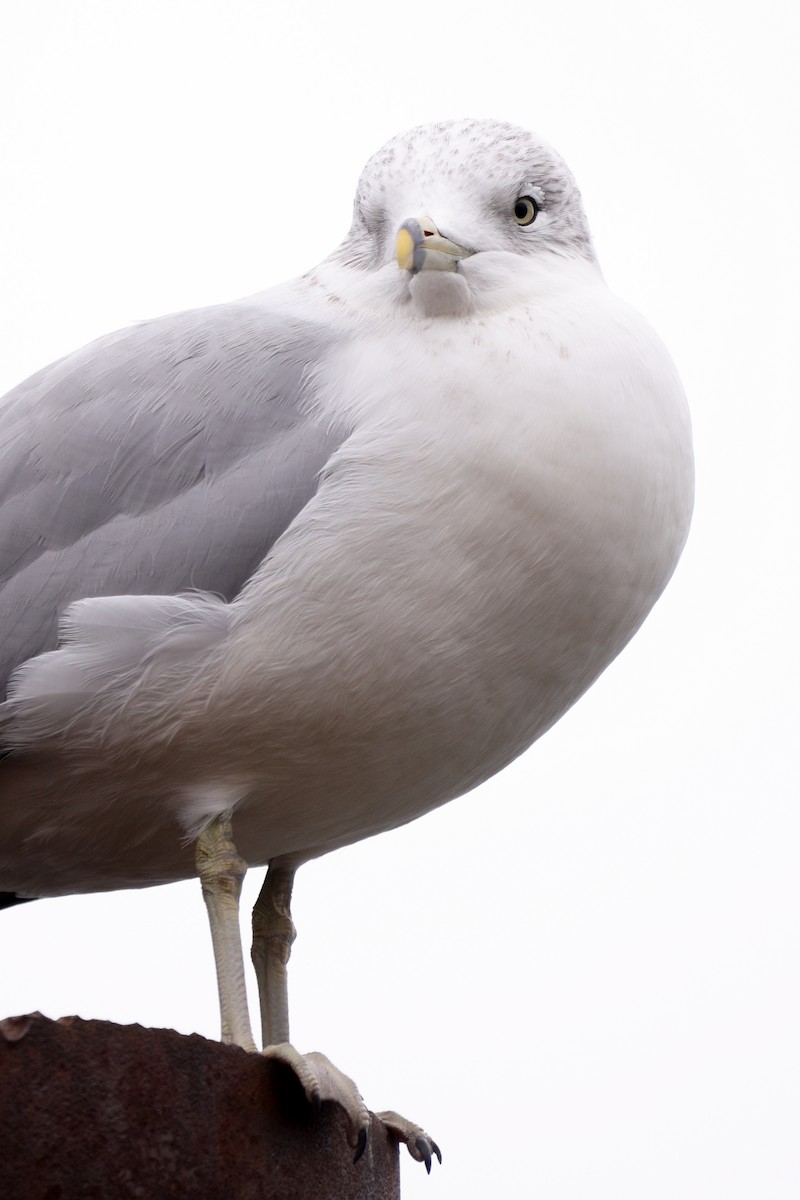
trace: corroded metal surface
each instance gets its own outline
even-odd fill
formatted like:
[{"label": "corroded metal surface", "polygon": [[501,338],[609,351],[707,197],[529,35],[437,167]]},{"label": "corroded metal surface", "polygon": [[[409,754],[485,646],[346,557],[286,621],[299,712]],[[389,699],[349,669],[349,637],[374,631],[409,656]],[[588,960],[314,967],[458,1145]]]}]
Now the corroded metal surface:
[{"label": "corroded metal surface", "polygon": [[0,1195],[6,1200],[276,1200],[399,1200],[398,1149],[381,1124],[374,1119],[366,1153],[354,1166],[341,1109],[325,1103],[317,1116],[307,1103],[293,1075],[280,1065],[194,1035],[71,1018],[54,1021],[37,1014],[0,1021]]}]

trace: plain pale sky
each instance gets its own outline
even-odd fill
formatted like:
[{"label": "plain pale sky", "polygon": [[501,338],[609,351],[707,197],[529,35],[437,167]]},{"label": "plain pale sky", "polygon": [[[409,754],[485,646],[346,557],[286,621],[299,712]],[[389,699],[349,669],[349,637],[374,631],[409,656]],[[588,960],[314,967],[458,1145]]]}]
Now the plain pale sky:
[{"label": "plain pale sky", "polygon": [[[799,32],[795,6],[767,1],[756,8],[706,2],[467,6],[446,0],[429,11],[401,6],[182,2],[29,2],[4,18],[0,76],[1,390],[95,336],[145,317],[246,295],[299,273],[324,257],[346,234],[356,180],[366,157],[395,132],[444,117],[495,116],[538,130],[562,152],[578,178],[608,285],[647,314],[672,351],[687,388],[695,426],[698,484],[694,530],[674,580],[641,632],[585,698],[539,744],[485,787],[410,826],[307,865],[298,875],[290,984],[294,1042],[322,1050],[357,1080],[370,1108],[394,1107],[431,1129],[446,1157],[430,1178],[404,1154],[404,1200],[477,1200],[491,1195],[576,1200],[794,1199],[800,1187],[797,1134],[800,1111],[796,722],[798,534],[797,237],[796,80]],[[0,1015],[33,1010],[219,1034],[213,963],[199,884],[39,903],[0,914]],[[245,918],[262,879],[260,870],[246,883]]]}]

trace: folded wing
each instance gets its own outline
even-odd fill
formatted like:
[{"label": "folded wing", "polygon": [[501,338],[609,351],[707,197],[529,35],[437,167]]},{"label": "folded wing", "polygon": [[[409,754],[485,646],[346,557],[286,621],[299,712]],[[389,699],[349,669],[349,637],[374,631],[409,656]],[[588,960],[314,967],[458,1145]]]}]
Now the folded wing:
[{"label": "folded wing", "polygon": [[309,369],[317,366],[328,348],[329,334],[317,325],[276,315],[257,298],[157,319],[108,336],[55,363],[13,390],[0,405],[0,699],[14,667],[57,644],[59,618],[70,603],[90,596],[169,595],[196,588],[231,600],[315,491],[320,470],[343,437],[321,423],[309,400]]}]

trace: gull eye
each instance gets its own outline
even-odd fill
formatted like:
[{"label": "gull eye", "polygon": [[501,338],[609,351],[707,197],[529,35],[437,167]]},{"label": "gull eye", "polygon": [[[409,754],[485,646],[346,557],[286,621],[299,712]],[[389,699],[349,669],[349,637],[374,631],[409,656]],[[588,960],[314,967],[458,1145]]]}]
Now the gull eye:
[{"label": "gull eye", "polygon": [[529,225],[533,222],[539,211],[539,206],[532,196],[524,196],[517,199],[514,205],[514,217],[517,223],[521,226],[525,226]]}]

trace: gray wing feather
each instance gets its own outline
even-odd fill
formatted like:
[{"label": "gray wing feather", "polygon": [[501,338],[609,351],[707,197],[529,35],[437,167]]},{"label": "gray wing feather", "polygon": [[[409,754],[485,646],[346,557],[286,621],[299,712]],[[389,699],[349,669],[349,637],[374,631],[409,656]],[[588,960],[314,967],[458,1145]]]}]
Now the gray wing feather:
[{"label": "gray wing feather", "polygon": [[318,363],[331,338],[325,329],[271,312],[257,298],[149,321],[104,338],[46,368],[11,392],[0,406],[0,695],[11,671],[22,661],[56,645],[58,616],[73,599],[120,594],[168,594],[196,587],[233,598],[277,539],[316,490],[320,470],[342,438],[313,415],[305,397],[307,366]]}]

